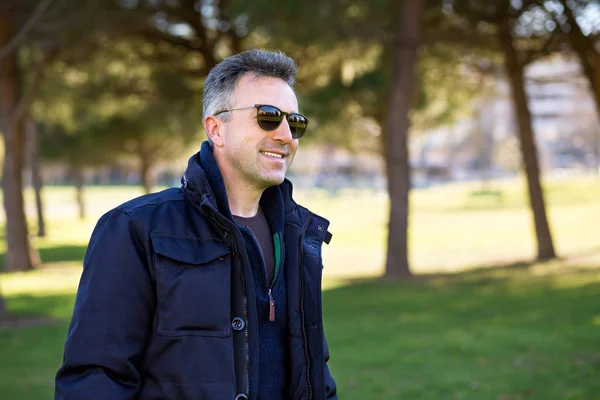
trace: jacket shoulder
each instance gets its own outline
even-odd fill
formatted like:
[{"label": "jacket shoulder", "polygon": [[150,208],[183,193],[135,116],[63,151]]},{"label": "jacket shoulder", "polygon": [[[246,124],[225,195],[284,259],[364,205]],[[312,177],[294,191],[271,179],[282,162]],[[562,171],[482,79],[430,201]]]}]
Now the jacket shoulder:
[{"label": "jacket shoulder", "polygon": [[171,203],[181,202],[184,201],[184,197],[181,188],[177,187],[173,187],[157,192],[143,195],[130,200],[116,207],[115,209],[130,214],[142,208],[155,206],[162,206]]},{"label": "jacket shoulder", "polygon": [[201,213],[194,211],[194,207],[184,194],[182,188],[170,188],[162,191],[138,197],[120,205],[113,210],[127,215],[132,221],[134,225],[146,241],[153,235],[169,235],[183,237],[202,237],[211,235],[209,226]]},{"label": "jacket shoulder", "polygon": [[312,235],[316,236],[319,240],[328,244],[330,243],[332,237],[332,233],[328,230],[330,225],[330,221],[316,213],[301,205],[297,204],[295,209],[299,220],[308,221],[307,232],[311,232]]}]

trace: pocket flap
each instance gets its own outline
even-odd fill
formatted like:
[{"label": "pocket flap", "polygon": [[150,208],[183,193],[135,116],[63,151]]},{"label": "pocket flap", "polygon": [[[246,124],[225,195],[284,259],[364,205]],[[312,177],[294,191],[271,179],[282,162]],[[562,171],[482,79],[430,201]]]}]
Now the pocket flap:
[{"label": "pocket flap", "polygon": [[202,264],[210,262],[218,258],[229,254],[230,251],[225,242],[219,240],[210,238],[204,239],[189,237],[177,237],[154,234],[151,235],[154,251],[159,254],[177,261],[188,264]]}]

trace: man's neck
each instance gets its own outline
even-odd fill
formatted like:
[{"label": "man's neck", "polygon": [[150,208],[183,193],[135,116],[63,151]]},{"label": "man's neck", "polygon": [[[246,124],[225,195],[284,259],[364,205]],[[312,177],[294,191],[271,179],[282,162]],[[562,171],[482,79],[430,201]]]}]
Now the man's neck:
[{"label": "man's neck", "polygon": [[264,190],[261,190],[246,184],[244,180],[232,171],[222,166],[217,156],[216,159],[217,163],[221,172],[226,191],[229,209],[233,215],[247,218],[255,216],[258,212],[259,203]]},{"label": "man's neck", "polygon": [[248,218],[256,215],[258,211],[259,203],[262,193],[248,187],[237,184],[237,185],[224,177],[224,181],[227,194],[229,208],[232,214],[236,216]]}]

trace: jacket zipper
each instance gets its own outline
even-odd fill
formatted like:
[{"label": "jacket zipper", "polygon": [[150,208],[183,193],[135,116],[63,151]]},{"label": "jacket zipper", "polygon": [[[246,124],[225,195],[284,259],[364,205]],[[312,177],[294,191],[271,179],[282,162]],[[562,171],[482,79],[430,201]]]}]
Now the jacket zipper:
[{"label": "jacket zipper", "polygon": [[[268,289],[269,305],[269,319],[271,322],[275,321],[275,303],[274,299],[272,295],[272,288],[274,287],[275,283],[279,276],[280,266],[282,262],[282,257],[280,256],[277,264],[274,268],[275,268],[276,275],[274,275],[273,280],[270,285]],[[278,240],[277,243],[280,247],[279,252],[280,255],[282,254],[281,250],[282,244],[281,240]],[[276,234],[279,235],[279,233]]]},{"label": "jacket zipper", "polygon": [[[249,398],[250,394],[250,364],[249,339],[248,316],[248,304],[246,282],[243,263],[242,264],[240,270],[242,276],[243,300],[244,313],[244,317],[246,321],[245,336],[246,364],[246,394]],[[213,211],[211,211],[211,218],[217,226],[229,233],[233,235],[233,232],[229,228],[217,221],[217,219]],[[238,257],[241,262],[241,259],[238,247],[237,241],[234,237],[234,252]]]},{"label": "jacket zipper", "polygon": [[269,314],[269,319],[271,322],[275,321],[275,304],[274,300],[272,296],[271,288],[269,288],[268,293],[270,309]]},{"label": "jacket zipper", "polygon": [[302,231],[300,238],[300,285],[300,303],[301,319],[302,331],[304,339],[304,347],[306,363],[306,376],[309,394],[309,400],[312,400],[313,396],[312,387],[310,377],[310,359],[308,347],[308,342],[306,330],[304,299],[305,294],[304,291],[304,268],[303,263],[304,253],[302,243],[312,216],[312,215],[309,211],[309,215],[305,224]]}]

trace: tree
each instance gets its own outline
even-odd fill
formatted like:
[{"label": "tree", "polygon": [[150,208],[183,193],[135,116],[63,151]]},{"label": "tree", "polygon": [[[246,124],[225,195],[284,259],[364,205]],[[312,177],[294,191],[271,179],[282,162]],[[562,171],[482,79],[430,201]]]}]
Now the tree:
[{"label": "tree", "polygon": [[[230,10],[229,1],[209,2],[200,2],[192,0],[173,1],[165,0],[124,2],[121,6],[136,15],[136,20],[145,20],[145,24],[137,24],[125,30],[120,37],[121,41],[118,45],[111,44],[112,50],[116,50],[116,59],[135,58],[137,62],[127,65],[128,71],[139,71],[139,64],[152,73],[152,77],[138,76],[133,79],[129,76],[117,90],[119,95],[137,98],[142,101],[125,115],[116,115],[111,124],[123,124],[113,132],[120,140],[118,148],[125,150],[117,154],[129,153],[137,156],[142,184],[147,192],[152,188],[151,171],[156,162],[168,159],[179,154],[182,147],[196,136],[202,125],[198,111],[202,108],[198,101],[203,79],[212,67],[225,56],[242,50],[244,38],[247,34],[244,15]],[[152,82],[150,91],[142,84]],[[171,135],[171,140],[164,140],[165,133]],[[125,56],[120,46],[125,46]]]},{"label": "tree", "polygon": [[515,111],[523,166],[526,174],[530,207],[535,228],[537,247],[537,260],[556,258],[553,241],[548,222],[544,196],[540,180],[540,169],[530,110],[525,86],[524,71],[527,64],[553,51],[556,42],[547,31],[533,28],[523,23],[521,16],[527,15],[533,18],[539,14],[540,7],[532,2],[512,2],[508,0],[498,0],[483,3],[472,0],[456,0],[451,3],[453,9],[449,14],[449,19],[453,24],[451,31],[458,34],[458,40],[467,43],[473,43],[473,37],[484,46],[495,49],[502,55],[504,66],[511,89],[511,94]]},{"label": "tree", "polygon": [[8,51],[14,42],[17,32],[17,27],[12,15],[10,7],[6,5],[0,9],[0,48],[4,54],[0,61],[0,101],[4,135],[5,153],[3,176],[4,207],[6,212],[7,248],[5,259],[5,271],[30,270],[39,262],[39,258],[29,242],[28,229],[23,204],[22,183],[22,172],[24,164],[25,151],[24,115],[29,102],[39,83],[43,69],[50,58],[54,55],[54,51],[47,52],[38,63],[33,81],[25,95],[22,88],[22,72],[20,68],[16,51]]},{"label": "tree", "polygon": [[42,188],[43,183],[41,171],[41,158],[39,148],[39,136],[37,123],[32,118],[30,114],[28,114],[25,124],[28,162],[30,169],[32,184],[34,190],[37,216],[38,227],[37,236],[40,237],[45,237],[46,233],[46,228],[43,203]]},{"label": "tree", "polygon": [[534,137],[532,119],[525,87],[524,71],[525,63],[521,61],[515,48],[514,29],[515,20],[510,17],[511,10],[507,0],[498,11],[498,38],[504,53],[506,67],[517,118],[519,138],[523,162],[526,174],[530,205],[533,216],[538,248],[537,259],[544,260],[556,257],[553,241],[548,222],[543,192],[540,180],[540,170],[536,145]]},{"label": "tree", "polygon": [[386,269],[386,276],[393,277],[407,277],[411,276],[408,257],[408,223],[409,209],[410,167],[408,147],[410,122],[409,113],[412,108],[413,94],[415,83],[418,49],[420,44],[425,6],[425,0],[404,0],[401,16],[397,26],[397,33],[394,46],[394,73],[391,85],[391,93],[387,108],[386,133],[387,170],[388,188],[390,199],[390,214],[388,228],[388,239]]},{"label": "tree", "polygon": [[159,61],[178,61],[170,58],[173,49],[179,49],[196,58],[194,65],[174,67],[178,72],[200,76],[206,76],[212,67],[220,61],[224,56],[242,51],[244,38],[248,33],[244,12],[235,12],[230,5],[231,0],[210,1],[182,0],[178,1],[166,0],[142,0],[128,3],[125,7],[146,19],[146,25],[130,29],[127,38],[141,39],[157,45],[157,51],[145,55],[150,60]]},{"label": "tree", "polygon": [[[67,42],[70,47],[89,49],[96,39],[97,28],[101,26],[105,31],[112,32],[115,26],[136,26],[135,21],[128,13],[121,11],[119,18],[109,13],[117,7],[114,3],[91,0],[56,2],[52,0],[4,0],[0,6],[0,104],[4,135],[5,152],[3,182],[4,202],[7,224],[7,249],[5,257],[5,269],[11,271],[32,269],[39,261],[37,253],[30,244],[24,208],[22,191],[23,187],[22,177],[25,155],[25,140],[24,121],[30,105],[36,96],[46,69],[57,57]],[[123,24],[123,20],[128,21],[127,25]]]},{"label": "tree", "polygon": [[[25,149],[24,117],[36,95],[45,69],[57,56],[66,42],[69,48],[82,49],[84,53],[93,51],[99,31],[109,37],[132,32],[136,34],[151,32],[156,37],[180,45],[186,35],[178,35],[161,30],[159,14],[163,11],[155,8],[150,14],[133,12],[125,2],[111,2],[92,0],[54,2],[50,0],[4,0],[0,6],[0,117],[4,136],[5,152],[2,181],[6,214],[7,246],[4,269],[11,271],[32,269],[38,261],[37,254],[30,244],[22,194],[22,173],[24,165]],[[219,41],[214,38],[213,32],[228,31],[215,29],[210,30],[203,27],[199,33],[204,54],[208,55],[208,48],[214,53]],[[202,26],[200,10],[195,9],[196,1],[186,1],[188,23],[194,27]],[[235,50],[241,42],[232,32],[225,32]],[[24,52],[34,56],[26,66],[19,62]],[[187,45],[188,49],[196,48],[199,38],[189,38]],[[153,0],[151,7],[168,7]],[[211,59],[205,62],[205,69],[213,64]]]},{"label": "tree", "polygon": [[[153,77],[154,83],[161,82],[171,96],[175,93],[175,97],[165,101],[164,89],[158,97],[155,93],[140,93],[139,81],[129,79],[116,88],[117,92],[114,97],[128,98],[149,96],[153,97],[143,99],[144,107],[131,111],[129,119],[115,116],[109,124],[121,123],[126,125],[112,132],[113,140],[109,145],[124,151],[113,152],[113,158],[134,153],[139,160],[142,180],[146,191],[151,190],[150,172],[154,163],[178,152],[177,146],[183,143],[178,140],[165,141],[163,136],[166,131],[173,136],[187,140],[196,134],[201,123],[195,117],[193,129],[190,125],[190,108],[197,105],[196,111],[202,108],[196,102],[196,95],[201,88],[201,79],[223,55],[241,50],[242,40],[246,33],[244,18],[230,17],[226,0],[215,4],[199,4],[195,1],[179,1],[104,2],[95,0],[87,0],[80,3],[68,2],[67,11],[78,11],[79,15],[73,12],[63,13],[61,23],[55,22],[51,33],[70,38],[77,36],[90,39],[85,46],[68,46],[63,49],[61,59],[63,66],[80,66],[97,52],[106,52],[113,46],[116,51],[107,56],[123,61],[122,45],[128,41],[136,43],[125,50],[131,57],[137,57],[137,62],[124,66],[130,70],[141,64],[162,74],[161,78]],[[95,91],[97,96],[104,97],[106,88],[98,86],[98,74],[95,84],[88,85],[88,92]],[[74,166],[73,178],[80,177],[81,163],[72,159],[71,154],[65,159]],[[85,124],[80,117],[59,129],[73,132],[73,128],[79,124]],[[189,77],[194,77],[193,89],[176,92]],[[56,91],[50,91],[49,102],[42,101],[46,106],[56,101]],[[165,71],[169,71],[170,78],[164,79]],[[81,146],[75,141],[69,141],[70,145]],[[103,115],[105,122],[113,117]],[[42,24],[40,32],[48,27]],[[195,98],[190,102],[190,92]],[[77,185],[79,194],[83,187]],[[50,118],[50,125],[57,123]],[[156,124],[158,119],[165,123]]]},{"label": "tree", "polygon": [[83,169],[87,166],[99,166],[104,164],[115,156],[110,150],[109,146],[104,145],[98,140],[93,140],[94,136],[101,133],[93,130],[96,126],[96,121],[90,121],[83,125],[79,126],[79,131],[75,134],[68,131],[65,127],[58,124],[43,126],[43,131],[41,137],[42,150],[41,155],[45,163],[60,164],[67,167],[75,190],[75,200],[78,207],[78,217],[83,220],[86,216],[84,198],[84,182]]},{"label": "tree", "polygon": [[76,68],[60,62],[51,69],[46,87],[41,93],[34,107],[37,116],[48,123],[45,153],[47,159],[55,163],[62,161],[68,165],[79,193],[82,189],[81,170],[88,165],[92,167],[123,160],[135,162],[139,167],[141,183],[147,193],[153,189],[152,170],[159,162],[167,162],[180,155],[187,145],[198,136],[201,119],[200,115],[201,105],[196,90],[201,83],[199,79],[179,74],[178,68],[185,68],[195,60],[182,49],[161,49],[163,54],[171,53],[171,58],[160,63],[150,60],[135,50],[143,48],[143,52],[151,54],[156,51],[157,45],[136,39],[122,40],[102,45],[87,62],[78,64]]}]

